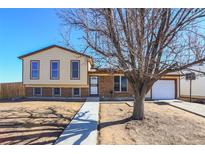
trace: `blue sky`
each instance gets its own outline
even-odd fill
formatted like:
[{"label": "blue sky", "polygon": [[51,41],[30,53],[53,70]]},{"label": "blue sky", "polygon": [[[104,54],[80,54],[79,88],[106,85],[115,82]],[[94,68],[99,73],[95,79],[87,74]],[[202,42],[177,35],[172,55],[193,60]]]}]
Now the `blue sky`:
[{"label": "blue sky", "polygon": [[60,21],[56,14],[56,9],[0,9],[0,82],[11,82],[22,81],[22,75],[21,60],[16,57],[26,53],[45,47],[49,45],[54,44],[62,45],[62,39],[60,35],[61,28]]}]

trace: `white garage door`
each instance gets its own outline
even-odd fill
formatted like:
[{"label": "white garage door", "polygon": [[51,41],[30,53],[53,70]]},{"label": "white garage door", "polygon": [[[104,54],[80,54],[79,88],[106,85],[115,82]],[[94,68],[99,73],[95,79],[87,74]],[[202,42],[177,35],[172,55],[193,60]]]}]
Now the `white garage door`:
[{"label": "white garage door", "polygon": [[159,80],[155,83],[154,84],[152,88],[152,99],[174,99],[175,97],[175,81],[173,80]]}]

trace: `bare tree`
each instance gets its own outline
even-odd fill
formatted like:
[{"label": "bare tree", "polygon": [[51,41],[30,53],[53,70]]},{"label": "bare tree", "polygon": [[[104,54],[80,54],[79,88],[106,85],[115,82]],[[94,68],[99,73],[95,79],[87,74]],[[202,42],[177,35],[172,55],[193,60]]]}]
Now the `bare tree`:
[{"label": "bare tree", "polygon": [[133,88],[135,102],[134,103],[133,118],[140,120],[144,119],[144,101],[146,93],[149,91],[154,83],[167,73],[179,71],[205,61],[205,38],[203,34],[203,22],[205,15],[205,9],[64,9],[59,12],[59,16],[64,24],[64,25],[81,31],[82,37],[85,41],[85,46],[99,54],[106,59],[108,59],[113,68],[123,70],[125,75]]}]

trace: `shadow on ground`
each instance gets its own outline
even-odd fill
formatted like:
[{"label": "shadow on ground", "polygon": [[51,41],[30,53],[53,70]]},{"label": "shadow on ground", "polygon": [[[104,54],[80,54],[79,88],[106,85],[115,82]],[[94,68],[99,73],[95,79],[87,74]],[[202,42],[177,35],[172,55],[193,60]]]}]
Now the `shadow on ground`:
[{"label": "shadow on ground", "polygon": [[168,104],[164,102],[154,101],[153,103],[157,104],[158,105],[168,105]]},{"label": "shadow on ground", "polygon": [[[4,110],[0,110],[0,144],[50,144],[54,143],[57,138],[62,132],[67,124],[71,121],[71,115],[73,116],[74,115],[74,111],[67,109],[60,109],[65,111],[61,112],[54,107],[49,107],[42,109],[30,110],[32,109],[22,107],[21,108],[15,109]],[[62,113],[64,112],[68,114],[66,114]]]},{"label": "shadow on ground", "polygon": [[[65,141],[66,143],[66,139],[74,137],[75,138],[73,143],[68,142],[70,143],[68,144],[78,145],[82,143],[93,131],[97,129],[96,127],[97,125],[97,121],[92,120],[88,120],[89,118],[89,111],[85,111],[87,112],[79,112],[76,116],[74,122],[69,125],[68,129],[64,130],[63,136],[60,137],[55,144],[58,144]],[[88,114],[88,116],[84,116],[87,114]],[[86,117],[88,118],[85,118]]]},{"label": "shadow on ground", "polygon": [[103,122],[99,124],[99,129],[103,129],[103,128],[111,126],[116,125],[124,124],[134,119],[131,117],[129,117],[127,118],[115,121],[107,122]]}]

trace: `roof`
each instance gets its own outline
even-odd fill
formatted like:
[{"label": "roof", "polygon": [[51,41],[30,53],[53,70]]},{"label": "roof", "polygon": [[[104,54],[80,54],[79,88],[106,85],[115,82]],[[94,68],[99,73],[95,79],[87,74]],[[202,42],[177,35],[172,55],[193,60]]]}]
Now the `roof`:
[{"label": "roof", "polygon": [[[124,74],[123,70],[118,69],[104,68],[92,68],[95,70],[91,71],[93,70],[89,71],[89,74]],[[178,73],[173,73],[169,74],[169,73],[164,76],[180,76],[180,74]]]},{"label": "roof", "polygon": [[86,54],[78,52],[79,51],[76,51],[63,47],[56,45],[52,45],[38,50],[36,51],[31,52],[27,54],[25,54],[21,56],[17,57],[20,59],[25,58],[25,57],[33,55],[41,52],[48,49],[55,47],[65,50],[66,50],[73,53],[87,57],[91,59],[92,59],[92,57]]},{"label": "roof", "polygon": [[108,74],[112,73],[110,74],[114,73],[118,73],[122,74],[123,72],[123,71],[118,69],[104,68],[92,68],[95,70],[91,71],[88,72],[92,74],[93,73],[105,74],[103,73]]}]

